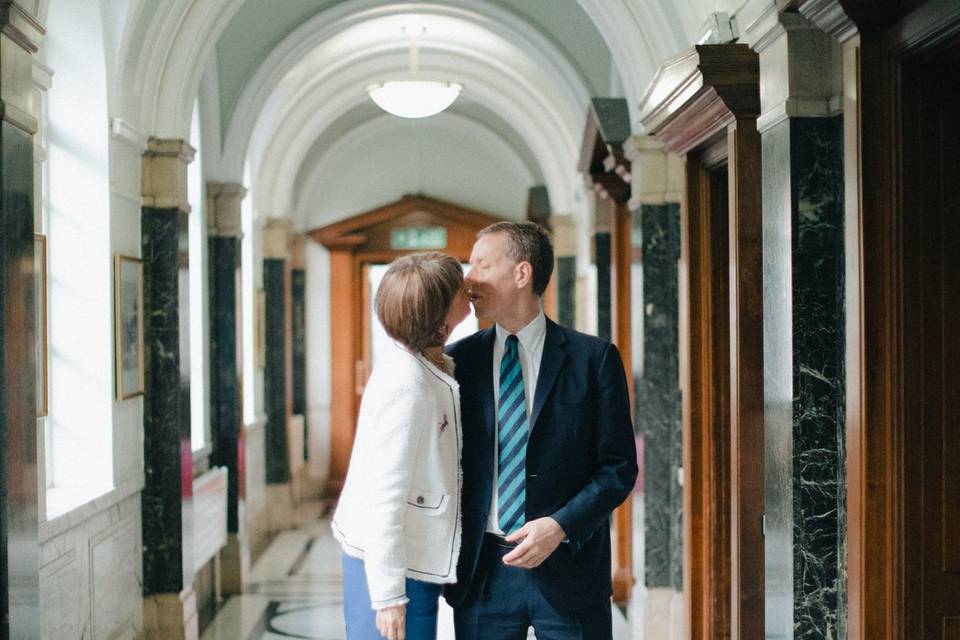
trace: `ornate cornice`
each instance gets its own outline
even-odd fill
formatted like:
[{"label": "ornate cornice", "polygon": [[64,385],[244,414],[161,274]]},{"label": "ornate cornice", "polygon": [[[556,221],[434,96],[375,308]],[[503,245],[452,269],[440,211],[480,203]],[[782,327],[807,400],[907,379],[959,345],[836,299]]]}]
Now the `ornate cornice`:
[{"label": "ornate cornice", "polygon": [[744,44],[720,44],[716,45],[699,45],[663,63],[641,101],[641,121],[645,131],[661,140],[669,151],[684,154],[719,135],[729,124],[738,119],[755,118],[760,114],[759,81],[759,59],[757,53]]},{"label": "ornate cornice", "polygon": [[839,0],[804,0],[799,6],[799,12],[805,17],[815,24],[818,28],[843,42],[847,40],[858,32],[857,26],[844,9]]},{"label": "ornate cornice", "polygon": [[0,32],[8,37],[26,51],[32,54],[38,51],[45,29],[36,19],[33,15],[14,0],[0,0]]}]

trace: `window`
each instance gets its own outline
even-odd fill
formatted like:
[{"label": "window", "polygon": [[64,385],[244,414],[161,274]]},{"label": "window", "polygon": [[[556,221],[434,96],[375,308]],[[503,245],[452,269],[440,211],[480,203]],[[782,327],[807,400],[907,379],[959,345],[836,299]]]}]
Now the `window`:
[{"label": "window", "polygon": [[191,440],[193,452],[201,451],[209,446],[210,420],[208,408],[209,392],[209,359],[207,285],[208,280],[207,271],[208,240],[205,205],[205,191],[202,173],[202,143],[199,112],[199,101],[195,101],[192,115],[190,141],[196,151],[193,162],[188,167],[188,197],[191,207],[189,219],[189,335],[190,357],[189,369],[191,410]]},{"label": "window", "polygon": [[53,518],[113,488],[113,344],[108,109],[103,36],[99,13],[80,3],[51,3],[47,23],[48,31],[40,59],[53,73],[47,94],[44,127],[47,147],[41,207],[48,235],[49,363],[49,413],[44,436],[47,519]]}]

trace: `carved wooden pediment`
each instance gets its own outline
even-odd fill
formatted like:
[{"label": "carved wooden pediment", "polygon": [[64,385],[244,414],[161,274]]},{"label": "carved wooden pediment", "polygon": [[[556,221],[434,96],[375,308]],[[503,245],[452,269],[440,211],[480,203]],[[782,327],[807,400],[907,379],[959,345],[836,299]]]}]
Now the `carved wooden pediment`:
[{"label": "carved wooden pediment", "polygon": [[737,119],[756,118],[760,112],[759,83],[759,59],[757,54],[746,44],[718,44],[714,45],[698,45],[665,62],[659,69],[641,101],[641,122],[646,132],[661,140],[669,151],[683,154],[723,134],[727,126]]},{"label": "carved wooden pediment", "polygon": [[468,228],[472,232],[501,220],[501,218],[482,212],[444,201],[420,195],[405,195],[400,200],[322,227],[316,228],[307,232],[312,239],[330,249],[359,247],[379,238],[392,224],[401,223],[414,225],[432,223],[452,227]]},{"label": "carved wooden pediment", "polygon": [[593,98],[591,102],[586,121],[578,169],[590,182],[595,191],[619,203],[624,203],[629,200],[631,193],[629,182],[631,173],[630,161],[625,157],[623,146],[630,136],[629,110],[625,98]]}]

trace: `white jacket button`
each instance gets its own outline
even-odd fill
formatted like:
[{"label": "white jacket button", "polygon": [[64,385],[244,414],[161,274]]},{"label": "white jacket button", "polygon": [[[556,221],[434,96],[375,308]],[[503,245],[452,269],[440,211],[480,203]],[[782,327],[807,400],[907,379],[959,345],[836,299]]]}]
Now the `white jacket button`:
[{"label": "white jacket button", "polygon": [[422,496],[418,496],[416,500],[417,504],[418,504],[422,505],[424,502],[424,497]]}]

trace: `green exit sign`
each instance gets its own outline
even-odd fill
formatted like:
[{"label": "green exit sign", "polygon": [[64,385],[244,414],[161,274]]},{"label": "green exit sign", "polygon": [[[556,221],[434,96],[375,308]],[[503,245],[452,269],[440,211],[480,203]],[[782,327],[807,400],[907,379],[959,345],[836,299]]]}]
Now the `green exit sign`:
[{"label": "green exit sign", "polygon": [[416,227],[414,228],[401,228],[393,229],[391,233],[391,248],[395,250],[423,250],[444,249],[447,245],[447,231],[445,227]]}]

